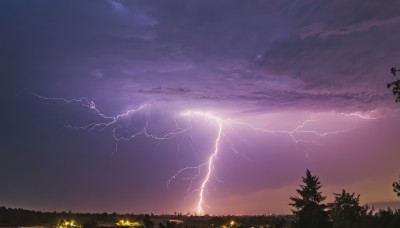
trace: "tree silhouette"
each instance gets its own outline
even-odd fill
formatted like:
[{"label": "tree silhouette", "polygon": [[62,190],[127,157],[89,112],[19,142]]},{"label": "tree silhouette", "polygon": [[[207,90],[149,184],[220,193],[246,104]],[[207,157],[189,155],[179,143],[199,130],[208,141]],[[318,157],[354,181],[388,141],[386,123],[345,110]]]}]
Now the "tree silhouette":
[{"label": "tree silhouette", "polygon": [[334,193],[335,201],[327,205],[330,209],[329,216],[333,223],[333,227],[336,228],[341,227],[346,228],[355,227],[357,223],[359,223],[364,215],[366,215],[366,207],[360,206],[359,199],[360,194],[355,197],[355,193],[349,194],[343,188],[342,193]]},{"label": "tree silhouette", "polygon": [[[398,79],[394,81],[387,84],[387,88],[390,89],[391,87],[392,91],[392,92],[396,99],[395,98],[396,103],[399,102],[400,102],[400,80]],[[394,67],[392,67],[390,71],[391,71],[392,75],[396,77],[397,76],[397,72],[400,72],[400,69],[398,69]]]},{"label": "tree silhouette", "polygon": [[322,192],[319,192],[319,190],[322,186],[320,182],[318,177],[312,176],[310,171],[307,169],[306,173],[306,177],[301,177],[305,185],[300,185],[300,189],[295,189],[300,196],[301,197],[290,197],[290,199],[293,203],[288,204],[296,208],[292,211],[294,215],[293,227],[297,227],[318,228],[330,227],[330,224],[328,220],[328,212],[326,211],[327,207],[326,205],[322,203],[326,198],[326,196],[322,196]]},{"label": "tree silhouette", "polygon": [[154,223],[155,222],[151,221],[150,215],[148,214],[146,214],[143,219],[144,226],[147,228],[152,228],[154,227]]},{"label": "tree silhouette", "polygon": [[393,182],[392,187],[393,185],[393,191],[398,195],[396,196],[400,197],[400,178],[399,176],[399,181],[395,182],[397,181]]},{"label": "tree silhouette", "polygon": [[381,209],[375,214],[376,224],[378,224],[379,225],[375,227],[382,227],[387,228],[385,227],[392,228],[396,228],[400,227],[400,210],[396,210],[394,211],[388,207],[386,210]]}]

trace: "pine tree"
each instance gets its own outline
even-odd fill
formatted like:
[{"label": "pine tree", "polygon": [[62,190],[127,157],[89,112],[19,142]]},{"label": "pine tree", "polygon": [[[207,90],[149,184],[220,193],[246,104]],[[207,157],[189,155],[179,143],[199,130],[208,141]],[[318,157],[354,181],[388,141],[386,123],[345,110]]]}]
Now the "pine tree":
[{"label": "pine tree", "polygon": [[320,182],[318,177],[312,176],[310,171],[307,169],[306,173],[306,177],[301,177],[305,185],[300,185],[300,189],[296,189],[297,193],[301,196],[297,197],[290,197],[290,199],[293,203],[288,204],[296,208],[292,210],[294,217],[293,226],[296,227],[315,228],[319,228],[330,227],[330,224],[328,220],[327,205],[322,203],[326,198],[326,196],[322,196],[322,192],[319,192],[319,190],[322,186]]}]

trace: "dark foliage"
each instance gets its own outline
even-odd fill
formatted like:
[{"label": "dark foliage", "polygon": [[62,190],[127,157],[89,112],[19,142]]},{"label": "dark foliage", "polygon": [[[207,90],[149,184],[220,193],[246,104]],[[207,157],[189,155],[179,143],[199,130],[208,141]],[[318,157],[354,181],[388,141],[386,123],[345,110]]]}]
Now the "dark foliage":
[{"label": "dark foliage", "polygon": [[146,228],[152,228],[154,227],[154,223],[155,222],[151,221],[150,215],[146,214],[143,219],[144,225]]},{"label": "dark foliage", "polygon": [[[179,214],[175,215],[152,215],[118,214],[114,213],[110,214],[106,213],[82,213],[60,212],[42,212],[8,208],[4,207],[0,207],[0,227],[36,226],[43,226],[54,227],[63,220],[73,220],[78,224],[82,225],[83,228],[104,227],[104,225],[98,225],[101,224],[108,224],[108,226],[115,224],[120,220],[143,221],[143,227],[147,226],[148,227],[172,227],[181,228],[186,227],[190,228],[215,227],[219,227],[233,220],[240,224],[240,227],[257,227],[261,226],[278,227],[288,227],[287,225],[291,219],[292,216],[286,215],[276,215],[266,216],[267,215],[254,216],[183,216]],[[182,220],[184,224],[178,224],[172,220]],[[119,228],[124,228],[123,226],[119,226]]]},{"label": "dark foliage", "polygon": [[[396,104],[398,102],[400,102],[400,80],[398,79],[396,80],[391,82],[387,84],[387,88],[390,89],[391,87],[392,91],[392,92],[395,97]],[[400,70],[394,67],[392,67],[390,71],[391,71],[392,75],[396,77],[397,76],[397,72],[399,72]]]},{"label": "dark foliage", "polygon": [[113,222],[118,219],[115,213],[111,214],[105,213],[92,213],[94,214],[86,213],[58,212],[48,212],[32,211],[18,208],[18,209],[7,208],[5,207],[0,207],[0,226],[31,226],[42,225],[55,226],[63,220],[74,220],[86,228],[94,227],[96,221]]},{"label": "dark foliage", "polygon": [[359,200],[360,194],[356,198],[355,193],[347,193],[343,188],[342,193],[334,193],[335,199],[333,203],[328,204],[329,209],[329,216],[332,222],[333,228],[340,228],[363,227],[362,223],[363,217],[367,216],[367,208],[360,205]]},{"label": "dark foliage", "polygon": [[400,226],[400,210],[398,210],[394,211],[389,208],[386,210],[380,210],[375,214],[374,219],[375,220],[374,227],[383,228],[399,228]]},{"label": "dark foliage", "polygon": [[397,181],[393,182],[392,187],[393,185],[393,191],[398,195],[396,196],[400,197],[400,178],[399,176],[399,180],[396,182]]},{"label": "dark foliage", "polygon": [[326,196],[322,196],[322,194],[319,190],[322,186],[320,182],[318,177],[312,176],[310,171],[307,169],[306,173],[306,177],[301,177],[305,185],[300,185],[300,189],[295,190],[301,196],[297,197],[290,197],[290,199],[293,203],[288,204],[296,208],[293,210],[294,217],[293,226],[296,227],[319,228],[330,227],[330,223],[328,219],[327,205],[322,203],[326,198]]}]

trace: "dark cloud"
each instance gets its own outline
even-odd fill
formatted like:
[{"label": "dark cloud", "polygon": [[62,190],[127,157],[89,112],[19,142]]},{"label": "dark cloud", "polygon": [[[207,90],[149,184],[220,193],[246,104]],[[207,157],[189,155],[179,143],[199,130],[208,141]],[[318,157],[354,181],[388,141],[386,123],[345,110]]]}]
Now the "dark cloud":
[{"label": "dark cloud", "polygon": [[350,35],[351,33],[362,32],[368,31],[368,30],[392,24],[396,24],[400,23],[400,15],[395,17],[386,19],[387,20],[379,20],[363,21],[359,23],[354,24],[339,28],[328,28],[321,24],[313,24],[306,28],[303,29],[305,30],[299,34],[302,39],[309,37],[318,36],[322,39],[326,39],[332,36],[339,36]]},{"label": "dark cloud", "polygon": [[[259,98],[251,94],[260,91],[268,91],[272,85],[283,88],[280,94],[312,89],[313,93],[330,94],[350,92],[357,93],[364,91],[371,97],[382,97],[386,90],[377,86],[384,83],[381,76],[397,56],[399,52],[392,45],[399,37],[393,33],[397,23],[397,14],[386,4],[367,2],[360,4],[341,1],[333,3],[326,3],[282,1],[264,1],[248,3],[232,1],[174,1],[166,3],[155,1],[110,1],[86,2],[70,1],[60,4],[44,1],[39,4],[21,1],[16,3],[6,1],[2,3],[9,13],[3,14],[5,48],[10,57],[6,59],[11,81],[17,81],[14,86],[29,87],[43,79],[55,87],[67,78],[75,78],[70,87],[88,87],[95,84],[110,87],[109,81],[113,80],[112,90],[122,90],[116,80],[120,80],[128,87],[136,87],[139,94],[152,88],[165,87],[174,88],[183,86],[189,90],[197,92],[195,97],[228,97],[220,92],[229,91],[231,97],[247,97],[249,104],[243,104],[243,108],[257,108]],[[311,98],[305,99],[301,96],[291,96],[292,102],[306,107]],[[342,96],[323,96],[327,102],[334,102]],[[347,108],[360,104],[360,99],[354,99]],[[75,92],[81,95],[95,95],[83,92]],[[387,42],[377,42],[384,36]],[[93,82],[97,77],[106,80]],[[377,101],[372,106],[380,106]],[[319,100],[322,96],[314,96]],[[16,67],[22,64],[24,68]],[[90,75],[96,76],[90,80]]]},{"label": "dark cloud", "polygon": [[143,93],[154,94],[165,94],[163,95],[174,94],[182,95],[189,92],[190,92],[190,90],[186,88],[166,88],[156,87],[158,88],[153,88],[149,90],[144,90],[142,89],[137,92]]}]

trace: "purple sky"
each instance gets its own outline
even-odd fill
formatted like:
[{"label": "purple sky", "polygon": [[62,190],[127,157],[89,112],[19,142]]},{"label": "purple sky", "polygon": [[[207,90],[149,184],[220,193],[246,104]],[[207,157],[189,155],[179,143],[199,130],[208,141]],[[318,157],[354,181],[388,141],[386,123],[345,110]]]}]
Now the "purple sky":
[{"label": "purple sky", "polygon": [[[0,4],[0,96],[2,126],[0,134],[0,205],[41,210],[62,210],[107,212],[166,213],[195,211],[199,200],[199,191],[207,173],[207,163],[218,135],[218,120],[222,125],[222,133],[210,178],[205,187],[203,208],[206,214],[251,214],[290,213],[289,196],[294,194],[307,168],[324,184],[322,190],[330,202],[333,193],[344,189],[361,195],[361,201],[379,207],[400,207],[400,201],[392,191],[391,184],[400,174],[400,142],[398,138],[400,126],[400,107],[385,85],[391,80],[390,67],[399,65],[400,15],[400,2],[395,0],[383,1],[340,0],[336,1],[302,1],[155,0],[125,1],[121,0],[61,1],[56,2],[49,0],[30,1],[2,0]],[[110,125],[111,118],[145,104],[145,108],[121,117]],[[97,109],[86,107],[88,102],[65,101],[83,97],[94,102]],[[103,123],[103,127],[76,129],[92,123]],[[117,152],[115,138],[135,136],[130,140],[119,140]],[[180,169],[202,165],[199,169]],[[214,118],[204,117],[205,112]],[[104,118],[96,110],[110,118]]]}]

